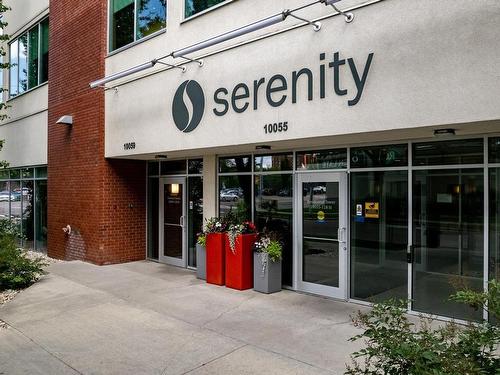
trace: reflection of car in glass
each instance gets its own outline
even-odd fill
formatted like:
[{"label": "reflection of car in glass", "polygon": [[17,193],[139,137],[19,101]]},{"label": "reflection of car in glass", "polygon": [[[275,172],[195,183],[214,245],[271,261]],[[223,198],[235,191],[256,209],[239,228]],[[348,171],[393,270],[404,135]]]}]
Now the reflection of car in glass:
[{"label": "reflection of car in glass", "polygon": [[275,191],[271,188],[264,188],[262,191],[262,195],[268,196],[276,194],[275,193]]},{"label": "reflection of car in glass", "polygon": [[14,191],[11,193],[8,191],[1,191],[0,194],[0,201],[17,201],[21,200],[21,195],[20,191],[18,192]]},{"label": "reflection of car in glass", "polygon": [[237,193],[233,191],[221,191],[220,194],[220,200],[223,201],[235,201],[239,199],[239,197]]},{"label": "reflection of car in glass", "polygon": [[283,197],[287,196],[291,196],[291,193],[289,189],[283,189],[278,192],[278,196],[282,196]]},{"label": "reflection of car in glass", "polygon": [[326,186],[315,186],[313,189],[313,194],[322,194],[326,193]]}]

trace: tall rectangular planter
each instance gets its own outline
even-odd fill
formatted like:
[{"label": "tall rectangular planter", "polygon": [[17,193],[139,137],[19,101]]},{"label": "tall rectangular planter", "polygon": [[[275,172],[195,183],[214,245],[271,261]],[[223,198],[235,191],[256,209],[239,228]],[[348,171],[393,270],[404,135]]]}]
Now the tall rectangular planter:
[{"label": "tall rectangular planter", "polygon": [[228,238],[226,238],[226,285],[227,287],[239,290],[251,289],[253,286],[253,246],[257,237],[256,234],[244,234],[236,237],[234,253],[230,247],[230,243]]},{"label": "tall rectangular planter", "polygon": [[282,264],[281,260],[276,262],[270,261],[267,253],[260,253],[254,252],[254,290],[263,293],[273,293],[281,291],[282,283]]},{"label": "tall rectangular planter", "polygon": [[208,233],[206,240],[206,282],[217,285],[224,285],[225,279],[225,251],[226,233]]},{"label": "tall rectangular planter", "polygon": [[197,278],[202,280],[206,280],[206,251],[205,246],[198,244],[196,244],[196,259],[197,271],[196,269]]}]

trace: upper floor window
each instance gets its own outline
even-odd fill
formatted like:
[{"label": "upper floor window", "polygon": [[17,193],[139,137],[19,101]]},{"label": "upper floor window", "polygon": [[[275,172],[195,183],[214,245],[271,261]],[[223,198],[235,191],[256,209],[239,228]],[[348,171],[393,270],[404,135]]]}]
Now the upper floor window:
[{"label": "upper floor window", "polygon": [[191,16],[201,12],[209,8],[225,1],[227,0],[185,0],[185,18],[187,18]]},{"label": "upper floor window", "polygon": [[144,37],[154,33],[166,27],[166,0],[111,0],[110,31],[110,51],[118,49]]},{"label": "upper floor window", "polygon": [[11,64],[9,78],[9,93],[10,97],[14,97],[47,81],[48,79],[48,57],[49,22],[48,17],[11,42],[9,46],[9,63]]}]

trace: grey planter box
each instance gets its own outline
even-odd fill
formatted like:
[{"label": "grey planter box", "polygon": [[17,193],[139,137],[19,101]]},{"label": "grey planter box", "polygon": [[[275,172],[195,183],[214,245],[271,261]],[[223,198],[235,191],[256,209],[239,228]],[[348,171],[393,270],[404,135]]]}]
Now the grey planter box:
[{"label": "grey planter box", "polygon": [[[282,281],[282,266],[281,261],[275,262],[270,261],[267,254],[261,254],[254,251],[254,290],[263,293],[273,293],[281,291]],[[266,263],[264,267],[262,262],[263,258]]]},{"label": "grey planter box", "polygon": [[200,245],[196,243],[196,259],[197,269],[196,273],[198,279],[206,280],[206,251],[205,246]]}]

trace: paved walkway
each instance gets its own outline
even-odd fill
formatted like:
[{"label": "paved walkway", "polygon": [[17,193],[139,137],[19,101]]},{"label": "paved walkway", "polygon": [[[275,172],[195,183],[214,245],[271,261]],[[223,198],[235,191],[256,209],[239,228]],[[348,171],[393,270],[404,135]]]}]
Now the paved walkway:
[{"label": "paved walkway", "polygon": [[0,374],[228,374],[342,374],[351,352],[358,346],[346,340],[357,332],[350,322],[349,316],[357,310],[358,306],[288,291],[267,295],[249,291],[242,292],[206,284],[196,279],[192,271],[144,261],[119,265],[100,267],[81,262],[67,262],[50,265],[49,275],[35,285],[22,292],[12,301],[0,308],[0,318],[9,324],[9,328],[0,330]]}]

